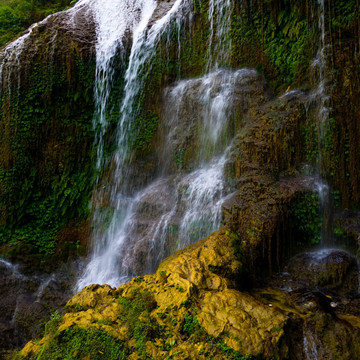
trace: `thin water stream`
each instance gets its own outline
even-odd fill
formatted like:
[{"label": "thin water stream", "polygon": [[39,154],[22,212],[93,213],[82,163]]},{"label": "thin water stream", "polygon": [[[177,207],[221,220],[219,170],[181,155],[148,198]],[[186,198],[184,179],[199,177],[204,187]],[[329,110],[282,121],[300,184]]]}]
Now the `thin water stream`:
[{"label": "thin water stream", "polygon": [[330,188],[325,179],[326,173],[326,168],[323,156],[323,152],[324,140],[329,127],[329,115],[331,110],[329,106],[330,98],[328,94],[329,79],[327,77],[326,73],[328,54],[330,46],[327,42],[327,35],[325,19],[325,0],[318,0],[318,27],[320,31],[319,46],[316,56],[312,64],[313,70],[318,83],[317,87],[310,95],[309,103],[315,106],[315,115],[317,123],[318,143],[318,157],[315,171],[314,181],[315,189],[319,195],[320,207],[320,213],[322,218],[321,245],[325,247],[332,247],[334,243],[332,224],[333,207]]}]

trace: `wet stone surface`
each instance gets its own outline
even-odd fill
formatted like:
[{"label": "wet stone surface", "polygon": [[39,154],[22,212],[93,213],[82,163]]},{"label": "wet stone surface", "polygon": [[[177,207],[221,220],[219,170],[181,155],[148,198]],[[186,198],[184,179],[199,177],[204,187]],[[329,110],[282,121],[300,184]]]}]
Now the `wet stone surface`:
[{"label": "wet stone surface", "polygon": [[348,295],[358,293],[359,283],[358,265],[356,258],[345,251],[333,249],[326,249],[315,252],[308,252],[299,254],[291,259],[288,269],[292,279],[298,281],[305,286],[313,288],[320,287],[331,291],[338,295]]},{"label": "wet stone surface", "polygon": [[0,298],[0,360],[6,352],[17,347],[23,346],[29,339],[39,337],[43,332],[45,323],[48,321],[51,314],[56,311],[61,311],[67,300],[72,296],[71,285],[72,282],[70,274],[65,268],[52,274],[42,274],[34,269],[27,266],[11,263],[8,261],[0,258],[0,292],[5,295]]}]

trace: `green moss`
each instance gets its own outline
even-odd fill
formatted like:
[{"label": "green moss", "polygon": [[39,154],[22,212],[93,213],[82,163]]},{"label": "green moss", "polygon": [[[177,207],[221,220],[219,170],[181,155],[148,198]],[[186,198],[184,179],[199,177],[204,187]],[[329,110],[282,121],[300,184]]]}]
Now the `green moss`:
[{"label": "green moss", "polygon": [[298,198],[291,206],[289,211],[290,227],[295,237],[295,241],[298,246],[308,246],[320,243],[321,237],[322,220],[320,214],[320,210],[319,195],[316,193],[305,193]]},{"label": "green moss", "polygon": [[340,31],[345,28],[348,28],[354,25],[358,20],[360,15],[360,11],[359,4],[357,0],[342,0],[338,1],[332,1],[332,11],[329,13],[327,13],[327,22],[331,24],[331,30],[335,32]]},{"label": "green moss", "polygon": [[237,7],[232,19],[232,54],[233,64],[237,66],[252,66],[263,72],[273,87],[277,90],[284,90],[289,86],[296,86],[308,78],[308,67],[314,55],[313,42],[317,27],[315,22],[309,22],[303,11],[304,4],[300,4],[296,1],[286,2],[280,1],[266,0],[264,1],[254,1],[252,6]]},{"label": "green moss", "polygon": [[158,124],[159,120],[159,116],[154,111],[148,110],[144,112],[144,114],[140,116],[136,119],[135,124],[137,130],[137,134],[134,145],[134,149],[143,151],[147,149],[150,145],[153,137],[157,129]]},{"label": "green moss", "polygon": [[116,360],[127,359],[129,354],[124,348],[124,343],[117,341],[108,334],[106,332],[94,329],[73,328],[69,328],[64,331],[56,334],[53,337],[36,357],[30,357],[29,359],[43,360],[64,359],[83,359],[84,357],[91,356],[91,359],[103,359]]},{"label": "green moss", "polygon": [[[40,62],[34,63],[23,78],[21,88],[3,91],[0,101],[0,126],[6,129],[8,136],[0,141],[0,208],[6,209],[0,216],[0,243],[19,243],[32,244],[34,252],[49,255],[54,254],[58,242],[57,235],[61,227],[74,218],[87,218],[89,211],[89,204],[94,178],[92,155],[93,131],[92,127],[93,97],[92,92],[93,86],[94,64],[83,60],[74,54],[74,76],[69,84],[66,67],[53,64],[54,68],[49,68]],[[11,94],[10,106],[8,101]]]},{"label": "green moss", "polygon": [[120,318],[122,322],[128,328],[128,336],[135,339],[136,347],[137,351],[141,354],[144,359],[146,358],[146,342],[159,336],[160,332],[159,326],[154,318],[150,317],[151,311],[155,309],[156,303],[151,293],[145,290],[146,291],[135,291],[130,298],[120,297],[119,302],[122,306],[123,310]]}]

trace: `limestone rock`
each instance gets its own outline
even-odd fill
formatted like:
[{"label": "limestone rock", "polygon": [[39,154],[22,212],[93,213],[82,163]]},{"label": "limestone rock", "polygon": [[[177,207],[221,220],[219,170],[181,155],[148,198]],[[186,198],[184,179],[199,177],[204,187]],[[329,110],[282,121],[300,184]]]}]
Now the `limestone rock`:
[{"label": "limestone rock", "polygon": [[[238,278],[246,274],[246,267],[243,257],[234,248],[238,239],[230,230],[225,229],[213,233],[207,238],[174,254],[161,263],[156,274],[137,278],[115,290],[107,285],[92,285],[87,287],[73,297],[67,304],[67,312],[56,329],[60,334],[74,328],[93,329],[105,332],[124,344],[129,359],[142,359],[141,351],[155,359],[162,359],[167,356],[176,356],[176,359],[206,359],[212,356],[219,359],[225,356],[223,352],[225,348],[236,354],[246,354],[259,355],[269,359],[276,356],[280,359],[286,358],[288,350],[286,343],[284,329],[289,317],[281,310],[269,307],[249,294],[233,289],[238,283]],[[141,350],[134,339],[134,323],[148,334],[145,350]],[[29,343],[22,353],[27,358],[39,352],[43,346],[41,342],[39,347]],[[56,332],[54,338],[42,340],[49,347],[56,337]],[[131,313],[131,320],[123,320]]]},{"label": "limestone rock", "polygon": [[328,289],[340,295],[343,295],[351,293],[357,293],[359,285],[359,278],[357,262],[356,258],[344,251],[328,249],[314,252],[304,253],[299,254],[291,259],[288,269],[293,279],[303,282],[305,286],[312,287],[312,288],[319,287]]}]

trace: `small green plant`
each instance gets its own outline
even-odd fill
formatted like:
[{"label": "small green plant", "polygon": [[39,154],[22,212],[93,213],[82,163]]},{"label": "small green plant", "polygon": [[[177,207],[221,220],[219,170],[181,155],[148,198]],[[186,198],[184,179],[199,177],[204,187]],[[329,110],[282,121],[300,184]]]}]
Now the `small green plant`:
[{"label": "small green plant", "polygon": [[184,164],[185,159],[185,155],[186,149],[185,148],[181,148],[175,153],[174,157],[174,161],[177,167],[179,167],[183,164]]},{"label": "small green plant", "polygon": [[62,317],[58,311],[55,311],[55,312],[51,314],[50,319],[46,324],[45,327],[45,335],[47,335],[55,333],[60,322],[62,318]]},{"label": "small green plant", "polygon": [[134,338],[136,343],[136,347],[140,354],[145,355],[146,341],[157,336],[160,332],[159,327],[155,320],[150,315],[151,311],[156,308],[156,303],[152,294],[145,290],[143,291],[138,291],[134,292],[131,298],[120,297],[118,301],[122,306],[123,310],[120,318],[122,322],[128,329],[128,336]]},{"label": "small green plant", "polygon": [[305,193],[296,201],[292,205],[290,211],[290,226],[296,236],[297,245],[312,245],[320,243],[321,237],[322,219],[320,215],[320,201],[318,193]]},{"label": "small green plant", "polygon": [[201,328],[197,318],[196,315],[196,309],[193,308],[192,311],[184,315],[184,321],[182,329],[182,333],[188,336],[195,335],[193,336],[199,335],[199,332],[202,332],[202,328]]},{"label": "small green plant", "polygon": [[126,349],[123,342],[119,342],[105,332],[95,329],[69,328],[64,331],[56,334],[42,349],[43,350],[36,359],[38,360],[69,359],[79,360],[91,356],[91,359],[98,360],[102,359],[117,360],[124,360],[128,358],[129,353]]}]

